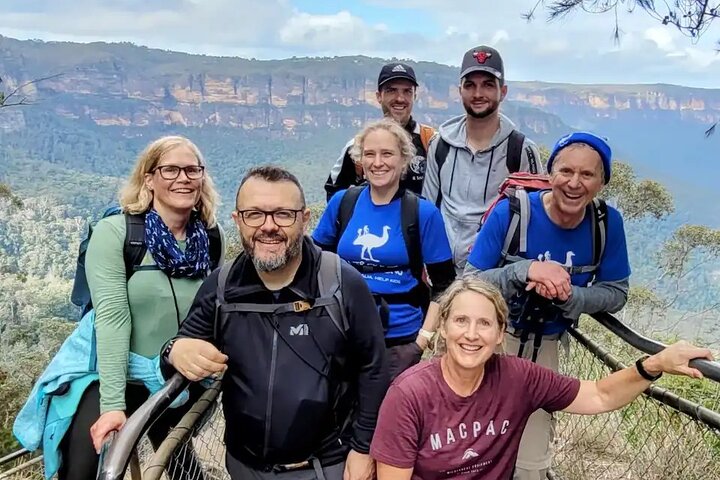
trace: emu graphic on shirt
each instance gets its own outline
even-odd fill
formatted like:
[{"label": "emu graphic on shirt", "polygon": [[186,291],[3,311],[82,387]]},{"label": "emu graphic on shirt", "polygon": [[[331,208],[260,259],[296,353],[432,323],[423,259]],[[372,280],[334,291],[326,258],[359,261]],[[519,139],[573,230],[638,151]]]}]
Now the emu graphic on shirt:
[{"label": "emu graphic on shirt", "polygon": [[358,229],[358,237],[353,241],[353,245],[358,245],[362,246],[360,258],[364,260],[380,263],[372,255],[372,251],[374,248],[382,246],[386,244],[389,238],[388,232],[390,229],[389,225],[384,226],[382,236],[378,236],[369,232],[369,228],[366,224],[362,229]]},{"label": "emu graphic on shirt", "polygon": [[[572,259],[575,255],[575,253],[571,251],[567,251],[566,254],[565,263],[561,264],[562,266],[567,267],[572,267],[573,265]],[[552,261],[551,255],[549,251],[547,251],[543,254],[538,254],[538,261]]]}]

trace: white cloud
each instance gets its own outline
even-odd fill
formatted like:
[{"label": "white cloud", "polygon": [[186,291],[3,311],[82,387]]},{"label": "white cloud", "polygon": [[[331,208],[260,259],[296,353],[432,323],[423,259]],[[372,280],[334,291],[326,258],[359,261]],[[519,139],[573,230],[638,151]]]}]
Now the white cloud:
[{"label": "white cloud", "polygon": [[[261,58],[284,58],[296,55],[341,55],[362,54],[371,56],[409,58],[458,65],[465,50],[480,44],[491,44],[502,52],[509,79],[593,83],[662,82],[717,87],[715,79],[720,78],[720,59],[714,50],[717,31],[708,31],[697,45],[670,27],[664,27],[641,11],[620,16],[622,38],[618,45],[613,40],[614,15],[577,14],[551,23],[545,22],[545,12],[539,12],[535,20],[529,23],[520,16],[535,4],[536,0],[501,2],[494,0],[395,0],[391,3],[381,0],[353,0],[373,5],[376,20],[371,21],[352,13],[339,2],[336,13],[317,15],[297,10],[289,0],[118,0],[111,2],[100,0],[78,0],[73,3],[63,2],[62,9],[52,0],[3,0],[5,11],[0,17],[0,31],[10,36],[56,40],[94,41],[130,41],[147,46],[218,55],[232,55]],[[413,14],[417,11],[430,23],[426,25],[404,24],[396,9]],[[393,18],[377,19],[378,8],[393,8]],[[400,24],[402,33],[393,29]]]},{"label": "white cloud", "polygon": [[676,48],[672,33],[672,31],[667,28],[661,26],[657,26],[646,29],[644,33],[644,38],[653,41],[659,49],[669,52],[673,52]]},{"label": "white cloud", "polygon": [[344,50],[349,46],[354,46],[358,50],[364,47],[372,47],[377,35],[385,35],[389,33],[386,26],[369,26],[362,19],[353,16],[346,10],[333,15],[312,15],[305,13],[297,13],[291,17],[279,31],[279,38],[284,44],[301,46],[306,49],[313,49],[317,51],[323,51],[336,49]]}]

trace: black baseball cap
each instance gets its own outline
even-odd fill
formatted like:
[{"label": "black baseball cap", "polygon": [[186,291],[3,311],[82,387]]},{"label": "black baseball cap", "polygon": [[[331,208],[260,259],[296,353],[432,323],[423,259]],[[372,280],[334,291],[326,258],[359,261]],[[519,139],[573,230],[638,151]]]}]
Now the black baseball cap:
[{"label": "black baseball cap", "polygon": [[503,61],[498,51],[491,47],[487,46],[479,46],[467,51],[463,58],[460,77],[461,79],[471,73],[480,71],[487,72],[499,79],[502,84],[504,81],[504,66]]},{"label": "black baseball cap", "polygon": [[413,68],[408,65],[403,63],[393,62],[383,66],[378,77],[378,90],[380,90],[381,86],[390,80],[403,79],[407,80],[417,87],[418,85]]}]

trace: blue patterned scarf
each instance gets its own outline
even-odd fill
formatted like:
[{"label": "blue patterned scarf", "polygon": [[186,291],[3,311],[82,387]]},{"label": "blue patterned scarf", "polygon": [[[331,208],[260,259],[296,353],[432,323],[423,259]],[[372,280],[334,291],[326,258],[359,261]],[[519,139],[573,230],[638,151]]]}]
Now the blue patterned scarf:
[{"label": "blue patterned scarf", "polygon": [[177,241],[156,210],[152,209],[145,215],[145,239],[147,248],[159,268],[171,277],[177,278],[182,277],[196,278],[205,276],[209,268],[209,241],[205,227],[199,217],[198,212],[193,211],[186,227],[186,247],[184,252],[180,249]]}]

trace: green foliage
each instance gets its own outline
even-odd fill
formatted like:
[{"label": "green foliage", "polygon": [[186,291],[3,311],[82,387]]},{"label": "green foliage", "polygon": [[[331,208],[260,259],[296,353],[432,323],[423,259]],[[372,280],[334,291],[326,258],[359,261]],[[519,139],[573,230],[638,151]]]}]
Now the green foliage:
[{"label": "green foliage", "polygon": [[611,199],[615,201],[625,220],[630,220],[649,215],[657,219],[665,217],[674,211],[673,200],[672,196],[666,187],[655,181],[649,180],[638,180],[631,166],[625,162],[613,161],[612,180],[601,192],[601,196],[606,199]]}]

